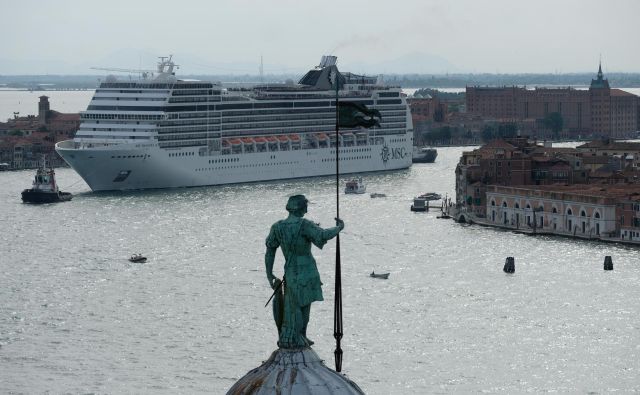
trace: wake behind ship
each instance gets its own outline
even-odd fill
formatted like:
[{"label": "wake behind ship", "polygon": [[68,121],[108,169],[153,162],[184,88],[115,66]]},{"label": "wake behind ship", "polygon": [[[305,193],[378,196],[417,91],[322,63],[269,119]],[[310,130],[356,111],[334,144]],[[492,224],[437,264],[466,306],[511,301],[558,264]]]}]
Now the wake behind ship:
[{"label": "wake behind ship", "polygon": [[[411,166],[413,133],[409,107],[399,88],[382,85],[378,78],[338,72],[335,56],[323,56],[319,65],[305,74],[297,84],[291,83],[258,85],[251,89],[225,88],[219,83],[177,79],[174,71],[175,65],[171,58],[161,58],[157,72],[135,81],[120,81],[110,75],[97,89],[86,111],[81,113],[81,123],[74,139],[56,143],[56,151],[87,183],[93,191],[202,186],[331,175],[335,172],[335,149],[339,148],[341,174],[401,169]],[[380,111],[382,116],[381,127],[341,129],[337,140],[335,134],[336,92],[330,81],[330,74],[337,74],[338,99],[364,104]]]}]

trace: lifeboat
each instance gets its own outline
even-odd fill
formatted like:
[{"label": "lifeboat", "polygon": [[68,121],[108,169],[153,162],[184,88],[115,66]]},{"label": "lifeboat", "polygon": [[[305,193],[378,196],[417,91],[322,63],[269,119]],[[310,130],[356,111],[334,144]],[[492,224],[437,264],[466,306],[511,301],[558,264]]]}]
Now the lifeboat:
[{"label": "lifeboat", "polygon": [[315,133],[315,137],[319,140],[326,140],[328,138],[326,133]]},{"label": "lifeboat", "polygon": [[297,134],[289,134],[288,136],[291,141],[299,141],[300,139],[299,135]]},{"label": "lifeboat", "polygon": [[254,140],[252,138],[248,137],[245,137],[241,138],[241,139],[244,144],[253,144],[254,142]]},{"label": "lifeboat", "polygon": [[262,143],[266,143],[267,139],[265,137],[259,136],[252,139],[257,143],[262,144]]},{"label": "lifeboat", "polygon": [[288,142],[289,140],[289,138],[285,135],[278,135],[277,137],[280,142]]},{"label": "lifeboat", "polygon": [[239,139],[230,139],[229,142],[231,145],[241,145],[242,143],[243,142]]},{"label": "lifeboat", "polygon": [[266,140],[269,142],[276,142],[279,140],[274,136],[266,136]]}]

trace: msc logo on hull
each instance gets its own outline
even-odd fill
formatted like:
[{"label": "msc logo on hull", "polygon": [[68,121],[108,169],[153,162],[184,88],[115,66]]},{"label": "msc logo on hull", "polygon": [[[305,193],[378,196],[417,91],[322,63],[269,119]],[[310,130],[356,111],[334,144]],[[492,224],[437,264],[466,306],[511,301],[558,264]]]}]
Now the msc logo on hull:
[{"label": "msc logo on hull", "polygon": [[380,154],[383,161],[385,163],[391,159],[394,160],[398,159],[402,159],[408,156],[408,153],[404,147],[390,149],[385,142],[385,144],[381,150]]}]

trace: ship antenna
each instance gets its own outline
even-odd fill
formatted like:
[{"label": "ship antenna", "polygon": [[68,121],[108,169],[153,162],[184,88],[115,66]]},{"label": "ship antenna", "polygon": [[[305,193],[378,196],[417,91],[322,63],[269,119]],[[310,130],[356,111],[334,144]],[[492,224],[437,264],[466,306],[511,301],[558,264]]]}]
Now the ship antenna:
[{"label": "ship antenna", "polygon": [[263,56],[261,55],[259,71],[260,77],[260,82],[263,83],[264,83],[264,77],[263,60]]}]

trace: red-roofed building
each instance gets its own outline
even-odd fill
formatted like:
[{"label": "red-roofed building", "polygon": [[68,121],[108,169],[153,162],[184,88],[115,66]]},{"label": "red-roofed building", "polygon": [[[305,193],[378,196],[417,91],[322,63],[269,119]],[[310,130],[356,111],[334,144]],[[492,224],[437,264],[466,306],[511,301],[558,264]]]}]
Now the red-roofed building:
[{"label": "red-roofed building", "polygon": [[66,114],[51,110],[47,96],[40,96],[38,116],[31,115],[23,117],[16,117],[0,124],[0,163],[9,163],[11,169],[35,168],[39,165],[43,154],[47,155],[49,163],[53,166],[64,165],[64,161],[55,153],[54,144],[59,141],[73,138],[80,124],[80,114]]}]

